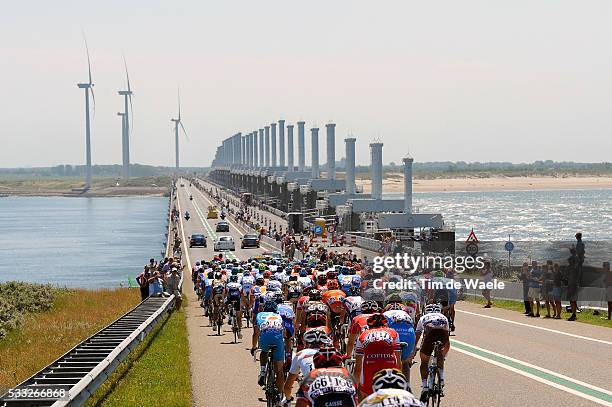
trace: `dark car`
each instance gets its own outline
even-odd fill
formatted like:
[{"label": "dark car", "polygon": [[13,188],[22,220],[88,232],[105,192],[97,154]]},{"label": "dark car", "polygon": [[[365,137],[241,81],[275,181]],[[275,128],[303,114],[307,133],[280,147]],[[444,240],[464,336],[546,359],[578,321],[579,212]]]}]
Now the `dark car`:
[{"label": "dark car", "polygon": [[219,221],[216,226],[216,232],[229,232],[230,230],[230,226],[228,222],[226,221]]},{"label": "dark car", "polygon": [[203,247],[207,247],[206,236],[203,234],[194,234],[192,235],[191,236],[189,246],[192,247],[198,246]]},{"label": "dark car", "polygon": [[258,235],[254,234],[247,234],[242,237],[241,248],[252,247],[259,248],[260,244]]}]

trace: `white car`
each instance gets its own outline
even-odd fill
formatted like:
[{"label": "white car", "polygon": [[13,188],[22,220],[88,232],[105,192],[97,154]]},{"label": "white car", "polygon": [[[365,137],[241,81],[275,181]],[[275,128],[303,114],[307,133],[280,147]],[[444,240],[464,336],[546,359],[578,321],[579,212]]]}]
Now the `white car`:
[{"label": "white car", "polygon": [[234,251],[235,249],[235,242],[233,237],[231,236],[219,236],[214,243],[214,251],[229,250]]}]

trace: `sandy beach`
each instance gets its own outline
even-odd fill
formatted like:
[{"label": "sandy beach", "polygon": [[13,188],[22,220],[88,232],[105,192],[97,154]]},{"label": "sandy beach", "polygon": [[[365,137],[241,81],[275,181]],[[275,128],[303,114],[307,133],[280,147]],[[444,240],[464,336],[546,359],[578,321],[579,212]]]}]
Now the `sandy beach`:
[{"label": "sandy beach", "polygon": [[[413,192],[447,192],[470,191],[500,191],[523,190],[552,190],[575,189],[607,189],[612,188],[612,177],[496,177],[492,178],[465,178],[443,179],[413,179]],[[383,192],[404,192],[403,177],[398,177],[383,179]],[[369,193],[371,189],[371,180],[356,180],[357,185],[362,185],[365,193]]]}]

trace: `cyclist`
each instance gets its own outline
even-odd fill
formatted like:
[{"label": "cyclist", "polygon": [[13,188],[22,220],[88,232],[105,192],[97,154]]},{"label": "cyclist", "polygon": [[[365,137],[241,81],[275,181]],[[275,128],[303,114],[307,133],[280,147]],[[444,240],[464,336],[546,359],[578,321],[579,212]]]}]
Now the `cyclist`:
[{"label": "cyclist", "polygon": [[[219,313],[223,312],[222,311],[222,307],[225,289],[224,283],[222,279],[222,275],[220,273],[216,273],[212,285],[212,292],[213,314],[213,321],[217,322],[217,321],[221,319]],[[216,328],[213,326],[213,330]]]},{"label": "cyclist", "polygon": [[401,367],[402,373],[410,380],[410,368],[412,364],[412,356],[416,342],[413,321],[409,314],[406,311],[406,307],[399,303],[390,303],[385,309],[384,315],[388,322],[388,326],[393,329],[398,333],[400,341],[405,344],[402,348],[401,354],[402,368]]},{"label": "cyclist", "polygon": [[251,311],[253,328],[251,353],[253,356],[258,342],[259,336],[259,329],[257,323],[257,314],[262,310],[263,306],[263,296],[266,292],[266,288],[264,284],[264,277],[257,277],[256,280],[255,285],[251,291],[251,300],[253,307]]},{"label": "cyclist", "polygon": [[428,385],[427,380],[429,359],[433,352],[434,344],[438,341],[442,343],[442,347],[439,352],[437,361],[441,387],[443,388],[444,384],[444,359],[450,348],[448,319],[442,313],[442,308],[440,304],[428,304],[425,308],[425,313],[419,320],[416,329],[416,341],[417,343],[423,334],[423,339],[420,350],[420,361],[421,359],[420,371],[422,382],[422,386],[421,401],[426,401],[428,396]]},{"label": "cyclist", "polygon": [[248,270],[245,270],[241,280],[242,290],[242,305],[245,310],[252,308],[252,302],[251,291],[255,283],[255,279]]},{"label": "cyclist", "polygon": [[231,305],[236,313],[236,316],[238,328],[238,338],[242,340],[242,335],[241,331],[242,327],[242,314],[241,305],[242,291],[242,287],[238,281],[238,275],[231,275],[229,281],[226,285],[225,292],[225,305],[228,310]]},{"label": "cyclist", "polygon": [[[265,383],[266,365],[268,361],[268,357],[272,357],[273,365],[276,375],[276,383],[279,393],[282,394],[284,387],[284,376],[283,367],[284,355],[283,322],[282,318],[277,312],[278,307],[276,302],[267,300],[264,304],[262,312],[258,313],[256,322],[259,329],[259,348],[261,349],[260,364],[260,371],[258,379],[258,384],[262,387]],[[275,347],[271,355],[269,355],[272,346]]]},{"label": "cyclist", "polygon": [[372,383],[373,393],[364,399],[359,405],[359,407],[424,407],[425,405],[411,393],[410,388],[409,381],[398,369],[383,369],[375,373]]},{"label": "cyclist", "polygon": [[344,320],[344,308],[343,301],[346,295],[339,287],[337,280],[328,280],[328,290],[322,294],[322,301],[330,308],[330,327],[334,333],[333,338],[334,344],[339,350],[339,342],[345,338],[340,338],[340,331],[341,325]]},{"label": "cyclist", "polygon": [[334,347],[322,347],[313,357],[314,365],[315,369],[313,370],[305,377],[301,387],[301,392],[298,397],[296,407],[336,406],[349,407],[355,407],[357,403],[356,393],[354,381],[348,371],[342,366],[343,358]]},{"label": "cyclist", "polygon": [[374,375],[378,370],[386,368],[401,368],[401,349],[398,332],[386,326],[387,322],[386,318],[380,313],[374,313],[367,320],[368,329],[361,333],[357,341],[356,348],[355,376],[360,397],[362,399],[373,392],[372,385],[372,380]]},{"label": "cyclist", "polygon": [[[302,377],[307,377],[310,372],[314,367],[313,357],[321,346],[331,346],[332,342],[330,338],[325,333],[318,330],[311,330],[304,333],[303,342],[306,347],[298,352],[296,354],[293,358],[288,373],[284,388],[284,394],[286,399],[291,399],[291,394],[292,388],[300,373],[302,374]],[[298,397],[302,396],[298,390]]]},{"label": "cyclist", "polygon": [[351,325],[349,329],[347,345],[347,356],[352,356],[353,350],[358,336],[368,328],[367,321],[372,314],[380,312],[380,308],[377,302],[369,300],[371,301],[364,301],[361,305],[361,310],[362,314],[354,317],[352,321]]},{"label": "cyclist", "polygon": [[288,368],[291,362],[293,343],[293,339],[295,332],[295,314],[291,302],[285,301],[282,292],[275,292],[274,294],[275,300],[278,305],[278,313],[282,316],[284,330],[285,344],[285,359],[286,367]]}]

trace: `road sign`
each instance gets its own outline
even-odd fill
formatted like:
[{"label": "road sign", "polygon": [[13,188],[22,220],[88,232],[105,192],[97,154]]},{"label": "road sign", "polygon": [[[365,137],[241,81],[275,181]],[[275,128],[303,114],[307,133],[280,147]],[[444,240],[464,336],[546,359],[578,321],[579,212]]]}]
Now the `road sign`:
[{"label": "road sign", "polygon": [[473,230],[474,229],[472,229],[468,236],[467,240],[466,238],[466,243],[472,242],[477,243],[479,243],[479,241],[476,236]]},{"label": "road sign", "polygon": [[512,252],[514,248],[514,244],[510,241],[507,241],[504,246],[506,251],[511,252]]},{"label": "road sign", "polygon": [[466,251],[469,255],[473,256],[477,254],[479,249],[478,250],[478,245],[475,243],[471,242],[466,245]]},{"label": "road sign", "polygon": [[315,234],[321,234],[322,232],[322,227],[320,225],[316,225],[313,230]]},{"label": "road sign", "polygon": [[328,225],[327,228],[326,227],[328,233],[332,233],[336,230],[335,229],[334,225]]}]

